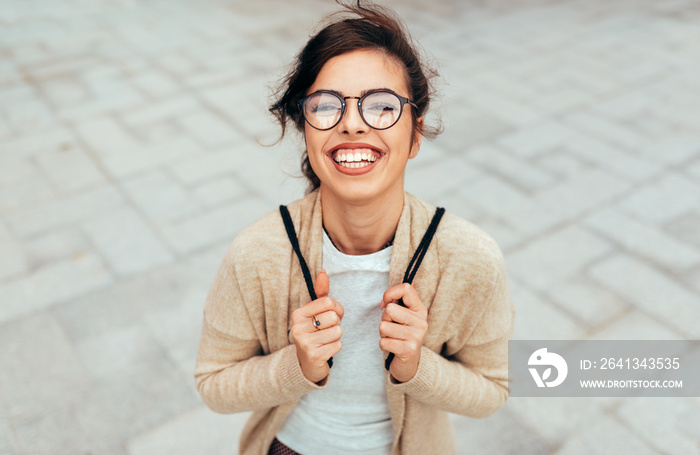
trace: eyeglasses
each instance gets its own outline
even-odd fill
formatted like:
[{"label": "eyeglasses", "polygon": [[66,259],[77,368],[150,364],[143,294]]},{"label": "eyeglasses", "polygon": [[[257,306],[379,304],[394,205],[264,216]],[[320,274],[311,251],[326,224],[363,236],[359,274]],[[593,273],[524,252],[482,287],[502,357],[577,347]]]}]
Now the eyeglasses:
[{"label": "eyeglasses", "polygon": [[339,123],[345,112],[347,99],[357,99],[360,116],[367,125],[378,130],[388,129],[398,122],[405,104],[418,108],[414,102],[389,90],[380,89],[371,91],[361,97],[342,97],[334,92],[322,90],[313,93],[301,99],[299,103],[305,119],[310,126],[318,130],[330,130]]}]

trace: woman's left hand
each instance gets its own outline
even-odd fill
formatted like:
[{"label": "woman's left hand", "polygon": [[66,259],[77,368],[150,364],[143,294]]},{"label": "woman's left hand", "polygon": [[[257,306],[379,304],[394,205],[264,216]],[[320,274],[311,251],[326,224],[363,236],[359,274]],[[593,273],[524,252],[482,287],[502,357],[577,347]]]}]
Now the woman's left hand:
[{"label": "woman's left hand", "polygon": [[[382,319],[379,325],[380,338],[380,348],[385,352],[393,352],[395,356],[389,370],[394,379],[399,382],[406,382],[413,378],[417,371],[423,342],[427,329],[427,310],[412,285],[406,282],[388,289],[384,294],[381,304],[383,310]],[[404,307],[398,304],[399,299],[403,299]]]}]

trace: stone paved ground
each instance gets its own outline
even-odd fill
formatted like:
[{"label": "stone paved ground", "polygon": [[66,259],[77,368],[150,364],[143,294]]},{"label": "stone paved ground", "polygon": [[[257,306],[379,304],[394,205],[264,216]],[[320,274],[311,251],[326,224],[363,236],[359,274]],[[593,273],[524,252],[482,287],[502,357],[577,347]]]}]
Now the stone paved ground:
[{"label": "stone paved ground", "polygon": [[[51,0],[27,2],[0,1],[0,430],[0,454],[233,454],[246,415],[220,416],[203,407],[194,389],[192,373],[204,298],[228,243],[241,228],[266,211],[301,196],[304,183],[296,178],[298,142],[291,138],[274,147],[261,147],[278,133],[264,110],[268,89],[325,12],[334,9],[330,1],[207,1]],[[393,1],[421,43],[440,62],[444,135],[426,144],[407,172],[407,189],[479,224],[496,238],[505,252],[517,309],[516,338],[700,339],[700,8],[695,0],[402,1]],[[504,408],[485,421],[453,416],[461,454],[700,454],[700,399],[510,399]]]}]

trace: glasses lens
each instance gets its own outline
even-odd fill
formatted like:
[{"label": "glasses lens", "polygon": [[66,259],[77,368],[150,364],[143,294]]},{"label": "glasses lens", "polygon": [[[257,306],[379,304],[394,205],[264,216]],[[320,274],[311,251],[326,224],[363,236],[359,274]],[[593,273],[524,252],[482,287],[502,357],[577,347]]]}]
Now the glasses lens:
[{"label": "glasses lens", "polygon": [[362,100],[362,115],[366,122],[372,127],[378,129],[385,129],[390,127],[396,123],[401,113],[401,100],[395,95],[388,92],[376,92],[368,95]]},{"label": "glasses lens", "polygon": [[308,122],[314,127],[322,130],[332,128],[339,120],[342,110],[342,102],[337,96],[327,93],[316,93],[307,98],[304,104],[304,115]]}]

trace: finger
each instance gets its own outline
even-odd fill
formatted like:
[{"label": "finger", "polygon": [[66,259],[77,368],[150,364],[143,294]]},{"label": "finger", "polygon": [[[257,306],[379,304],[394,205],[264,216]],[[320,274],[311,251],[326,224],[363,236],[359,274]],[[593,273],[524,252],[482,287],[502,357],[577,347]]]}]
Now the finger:
[{"label": "finger", "polygon": [[387,321],[382,321],[379,325],[379,332],[381,338],[389,338],[401,340],[407,340],[412,338],[416,329],[411,327],[394,323]]},{"label": "finger", "polygon": [[308,325],[309,329],[305,331],[313,331],[322,330],[340,324],[340,318],[338,314],[334,311],[328,311],[314,315],[317,322],[318,320],[318,324],[314,323],[313,317],[310,318]]},{"label": "finger", "polygon": [[[317,299],[320,299],[324,297],[328,297],[329,291],[329,279],[325,269],[321,269],[318,273],[314,285],[314,290],[317,296]],[[344,314],[344,309],[338,302],[334,300],[336,314],[337,312],[341,320]]]},{"label": "finger", "polygon": [[337,354],[342,348],[342,343],[339,339],[330,343],[326,344],[319,348],[319,352],[318,354],[321,359],[325,362],[331,357]]},{"label": "finger", "polygon": [[419,296],[411,284],[406,283],[402,283],[387,290],[383,295],[381,308],[385,308],[388,303],[397,302],[401,299],[406,307],[414,311],[421,311],[425,308]]},{"label": "finger", "polygon": [[404,359],[409,353],[410,346],[409,346],[407,341],[390,338],[380,338],[380,349],[385,352],[391,352],[395,354],[396,358],[400,359]]},{"label": "finger", "polygon": [[307,319],[314,315],[322,313],[326,311],[335,311],[341,319],[344,311],[341,305],[331,297],[326,296],[310,302],[300,307],[292,313],[295,322],[297,318],[303,319]]},{"label": "finger", "polygon": [[419,313],[394,303],[389,303],[382,314],[382,321],[386,321],[416,327],[422,327],[428,324],[427,323],[425,317],[423,317],[425,313]]},{"label": "finger", "polygon": [[324,297],[328,296],[329,290],[329,279],[327,274],[325,270],[321,269],[318,273],[314,285],[314,290],[318,298]]},{"label": "finger", "polygon": [[316,349],[327,344],[340,340],[342,336],[342,328],[339,326],[334,326],[326,329],[320,330],[305,334],[300,343],[308,349]]}]

